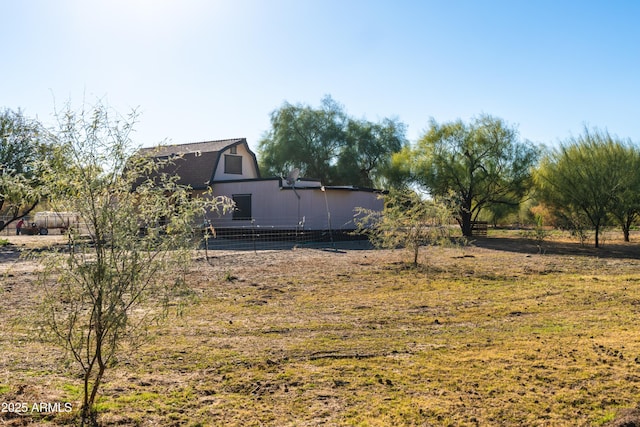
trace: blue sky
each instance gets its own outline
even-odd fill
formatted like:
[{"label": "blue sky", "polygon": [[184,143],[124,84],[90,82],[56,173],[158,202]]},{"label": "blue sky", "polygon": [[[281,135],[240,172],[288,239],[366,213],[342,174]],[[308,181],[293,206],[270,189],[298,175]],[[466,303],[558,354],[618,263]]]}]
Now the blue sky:
[{"label": "blue sky", "polygon": [[164,141],[175,143],[243,137],[256,149],[259,138],[270,126],[269,115],[285,101],[319,106],[321,98],[329,93],[351,116],[376,121],[393,116],[408,125],[407,137],[413,142],[420,137],[432,117],[439,122],[471,118],[482,113],[495,115],[518,127],[522,138],[549,145],[581,133],[585,124],[640,143],[640,1],[513,1],[241,0],[0,0],[3,22],[0,28],[3,58],[0,68],[0,108],[22,109],[25,114],[53,125],[53,111],[69,101],[76,106],[100,98],[123,114],[137,107],[141,114],[134,142],[147,147]]}]

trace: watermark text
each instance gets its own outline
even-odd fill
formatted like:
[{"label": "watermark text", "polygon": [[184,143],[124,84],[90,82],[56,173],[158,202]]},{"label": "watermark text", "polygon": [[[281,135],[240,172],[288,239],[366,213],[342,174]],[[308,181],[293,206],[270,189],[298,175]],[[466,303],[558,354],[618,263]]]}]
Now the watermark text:
[{"label": "watermark text", "polygon": [[67,413],[72,412],[73,408],[72,404],[68,402],[28,402],[13,401],[9,402],[1,402],[0,407],[0,413],[28,414],[39,413],[47,414],[56,413]]}]

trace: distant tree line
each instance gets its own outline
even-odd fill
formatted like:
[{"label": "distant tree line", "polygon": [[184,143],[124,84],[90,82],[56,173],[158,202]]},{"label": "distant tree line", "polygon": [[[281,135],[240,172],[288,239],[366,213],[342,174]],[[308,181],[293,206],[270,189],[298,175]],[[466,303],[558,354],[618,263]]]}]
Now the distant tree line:
[{"label": "distant tree line", "polygon": [[342,106],[326,96],[318,109],[307,105],[285,103],[271,114],[271,128],[258,143],[262,170],[268,174],[283,175],[297,166],[304,176],[321,179],[325,184],[369,186],[412,192],[422,190],[430,200],[440,199],[450,206],[464,236],[471,236],[474,221],[490,219],[494,222],[518,212],[524,203],[537,208],[539,221],[578,232],[590,229],[595,231],[595,246],[599,246],[602,227],[616,223],[621,227],[626,241],[640,213],[640,150],[633,142],[615,137],[605,131],[585,129],[582,135],[565,140],[558,147],[549,149],[535,145],[519,136],[517,128],[494,116],[483,114],[466,123],[460,120],[440,124],[432,119],[421,138],[414,144],[409,144],[405,136],[406,126],[396,119],[384,119],[377,123],[350,118]]},{"label": "distant tree line", "polygon": [[[640,213],[640,149],[632,141],[619,138],[601,130],[585,128],[580,136],[567,139],[556,147],[546,148],[538,146],[520,137],[517,128],[494,116],[481,115],[467,122],[460,120],[442,123],[431,119],[421,138],[411,145],[406,137],[406,125],[396,118],[385,118],[376,122],[348,115],[344,107],[327,95],[317,107],[286,102],[271,113],[271,127],[258,142],[259,162],[263,176],[285,176],[296,167],[303,177],[319,179],[326,185],[343,185],[423,192],[427,198],[445,199],[464,236],[471,236],[474,220],[490,220],[496,223],[519,212],[524,203],[535,210],[546,224],[581,232],[592,229],[595,233],[595,245],[599,247],[602,228],[614,224],[620,225],[626,241]],[[17,112],[6,109],[0,113],[0,215],[6,218],[0,229],[31,212],[39,201],[48,199],[47,188],[42,178],[43,166],[51,152],[51,143],[41,125]]]}]

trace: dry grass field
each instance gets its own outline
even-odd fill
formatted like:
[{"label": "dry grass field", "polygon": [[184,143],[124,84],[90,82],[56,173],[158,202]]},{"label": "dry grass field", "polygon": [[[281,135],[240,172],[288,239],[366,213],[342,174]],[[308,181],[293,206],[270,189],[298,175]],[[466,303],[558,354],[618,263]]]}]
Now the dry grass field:
[{"label": "dry grass field", "polygon": [[[640,245],[608,239],[604,248],[596,250],[559,236],[548,242],[542,255],[534,244],[513,233],[494,233],[465,247],[424,249],[421,267],[408,266],[406,252],[348,249],[336,252],[313,249],[223,253],[217,251],[209,264],[200,253],[188,278],[194,291],[186,305],[177,306],[166,321],[153,327],[149,341],[136,351],[125,350],[107,374],[99,404],[100,422],[105,426],[592,426],[605,425],[640,402]],[[73,422],[64,405],[79,406],[81,380],[76,368],[59,349],[42,343],[33,325],[39,292],[35,279],[36,262],[17,258],[20,251],[54,241],[25,237],[0,250],[0,325],[0,401],[7,410],[10,403],[27,403],[28,412],[0,412],[0,426],[63,425]],[[42,411],[32,410],[40,402],[55,404]]]}]

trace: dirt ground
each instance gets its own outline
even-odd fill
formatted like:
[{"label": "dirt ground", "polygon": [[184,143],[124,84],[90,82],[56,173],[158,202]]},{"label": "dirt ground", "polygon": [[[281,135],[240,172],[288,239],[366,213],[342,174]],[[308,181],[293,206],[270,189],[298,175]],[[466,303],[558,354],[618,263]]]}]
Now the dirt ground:
[{"label": "dirt ground", "polygon": [[[265,318],[243,319],[232,311],[219,313],[218,323],[206,330],[195,320],[193,325],[183,326],[177,322],[172,340],[184,333],[186,340],[199,330],[204,331],[199,340],[212,336],[225,353],[236,351],[237,341],[243,339],[265,358],[264,371],[279,369],[279,364],[297,366],[293,356],[300,357],[319,373],[323,363],[336,362],[338,372],[349,369],[338,364],[344,358],[360,359],[343,348],[340,352],[295,350],[299,338],[293,334],[300,319],[290,318],[291,325],[281,329],[270,326],[269,315],[282,317],[282,313],[261,312],[258,308],[287,307],[289,295],[304,301],[303,293],[316,291],[324,279],[329,277],[336,282],[326,295],[336,299],[334,304],[318,300],[328,311],[317,319],[320,330],[331,328],[345,302],[340,299],[339,284],[348,282],[364,268],[369,273],[389,274],[411,256],[403,251],[373,251],[363,242],[346,242],[327,248],[295,248],[291,250],[237,251],[210,251],[208,262],[203,251],[197,252],[192,287],[215,301],[239,299],[242,310],[257,313]],[[609,273],[634,274],[640,270],[640,236],[633,235],[631,244],[610,236],[602,248],[596,249],[563,236],[539,245],[515,232],[497,232],[489,237],[475,239],[470,245],[445,249],[424,248],[421,260],[429,271],[480,278],[485,281],[503,278],[560,274],[577,274],[595,277]],[[5,323],[0,334],[0,343],[10,343],[18,348],[0,350],[0,388],[15,376],[14,372],[27,372],[35,366],[33,377],[25,377],[22,388],[10,390],[5,396],[32,401],[54,401],[65,392],[64,380],[42,374],[56,371],[63,358],[46,353],[47,349],[32,343],[28,331],[7,330],[12,324]],[[35,278],[39,267],[37,259],[20,258],[21,254],[64,247],[64,236],[9,236],[10,245],[0,247],[1,315],[3,321],[20,318],[35,291]],[[173,379],[199,384],[200,370],[187,371],[184,365],[190,356],[178,343],[166,361],[157,360],[149,355],[144,363],[125,357],[123,363],[131,372],[120,383],[112,378],[112,385],[106,384],[104,392],[114,400],[130,386],[142,389],[152,387],[174,389]],[[292,378],[275,391],[275,396],[287,397],[290,389],[299,388],[301,396],[316,392],[318,404],[325,407],[308,425],[335,425],[336,421],[327,409],[341,389],[348,389],[355,379],[333,378],[327,390],[304,389],[295,372],[285,373]],[[268,398],[274,391],[268,383],[233,377],[230,373],[220,374],[228,365],[219,364],[211,384],[226,384],[228,395],[246,394]],[[381,319],[366,319],[366,314],[375,308],[377,301],[350,301],[347,305],[373,329],[371,337],[377,337],[375,328],[388,328]],[[628,409],[620,411],[608,425],[618,427],[640,426],[640,410]],[[124,416],[112,409],[104,420],[106,425],[153,425],[135,422],[133,415]],[[363,354],[374,361],[382,357],[400,362],[410,358],[412,354],[394,353],[387,348]],[[214,406],[222,403],[224,387],[215,394],[202,391],[198,405]],[[416,301],[408,305],[412,316],[421,316],[434,308]],[[528,318],[526,310],[514,307],[505,314],[506,321]],[[286,339],[293,350],[287,353],[291,360],[279,356],[277,343]],[[33,425],[24,419],[0,417],[0,425]],[[142,370],[144,364],[161,372],[153,377],[142,375],[134,369]],[[395,387],[402,379],[375,378],[387,388]],[[246,370],[245,375],[256,375],[246,361],[239,361],[238,370]],[[177,413],[174,425],[191,425],[179,419],[187,415]],[[243,425],[241,415],[229,420],[229,425]],[[265,349],[260,347],[263,337],[274,337]],[[165,418],[155,418],[155,412],[143,415],[161,424]],[[441,312],[432,328],[441,328],[442,316]],[[555,295],[544,293],[537,299],[545,301]],[[240,334],[236,338],[231,333],[236,327]],[[434,425],[448,425],[445,418]],[[253,353],[246,353],[247,360],[254,358]],[[346,334],[359,334],[345,328]],[[394,285],[389,292],[400,292]],[[265,411],[263,419],[268,420],[270,415]],[[433,349],[415,349],[417,353]],[[257,331],[257,335],[241,335]],[[265,420],[265,425],[277,425]],[[478,268],[479,259],[485,264]],[[249,424],[260,425],[255,420]]]}]

